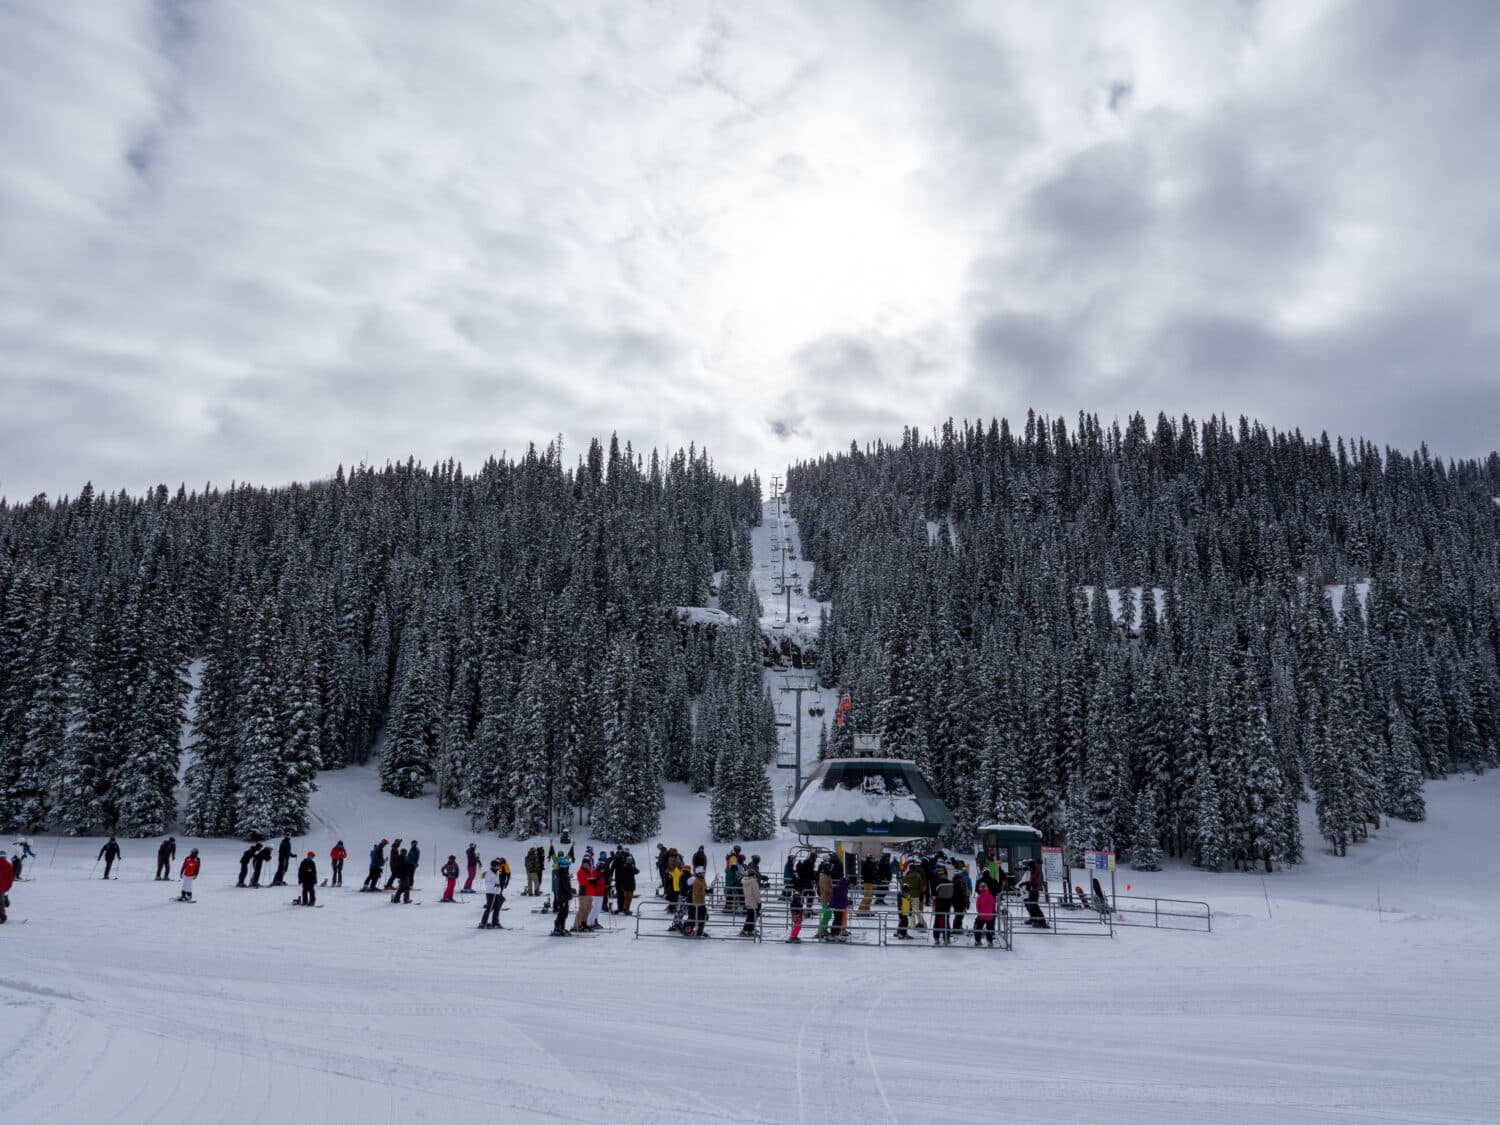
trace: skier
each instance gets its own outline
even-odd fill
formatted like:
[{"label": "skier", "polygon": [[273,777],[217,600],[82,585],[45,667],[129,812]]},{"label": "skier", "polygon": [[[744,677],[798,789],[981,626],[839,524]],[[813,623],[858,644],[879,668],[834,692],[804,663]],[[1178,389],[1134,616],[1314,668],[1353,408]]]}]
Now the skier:
[{"label": "skier", "polygon": [[741,881],[741,889],[746,911],[746,920],[741,933],[745,936],[755,935],[757,917],[761,904],[761,878],[758,856],[752,856],[747,870]]},{"label": "skier", "polygon": [[475,893],[472,885],[482,861],[475,845],[472,841],[466,851],[466,862],[467,876],[462,893],[469,894]]},{"label": "skier", "polygon": [[240,859],[239,872],[237,886],[241,888],[245,888],[250,863],[255,857],[259,850],[260,846],[258,842],[252,842],[242,854]]},{"label": "skier", "polygon": [[341,887],[344,862],[348,854],[342,840],[338,840],[330,853],[331,873],[329,883],[330,887]]},{"label": "skier", "polygon": [[569,910],[569,904],[573,894],[570,872],[570,861],[564,854],[556,857],[553,878],[553,899],[555,906],[554,936],[567,936],[569,932],[566,924]]},{"label": "skier", "polygon": [[406,869],[411,881],[414,881],[415,877],[419,870],[420,852],[417,840],[413,839],[406,852]]},{"label": "skier", "polygon": [[169,836],[160,846],[158,850],[157,867],[155,878],[158,881],[170,881],[170,869],[176,853],[175,838]]},{"label": "skier", "polygon": [[512,874],[507,858],[499,856],[501,868],[500,875],[502,892],[507,890]]},{"label": "skier", "polygon": [[7,916],[6,912],[9,905],[8,893],[14,883],[14,868],[4,849],[0,849],[0,925],[5,922]]},{"label": "skier", "polygon": [[739,861],[741,857],[736,850],[726,856],[724,910],[732,915],[736,915],[742,907],[743,901],[741,886],[743,870]]},{"label": "skier", "polygon": [[831,861],[825,860],[819,867],[817,883],[817,893],[821,908],[818,931],[816,936],[818,940],[824,940],[828,936],[833,913],[830,903],[834,886]]},{"label": "skier", "polygon": [[704,866],[699,865],[695,868],[689,894],[692,906],[693,918],[691,933],[698,937],[705,937],[708,918],[707,904],[707,884]]},{"label": "skier", "polygon": [[315,894],[318,875],[314,851],[309,850],[299,865],[298,872],[298,881],[301,887],[301,895],[299,901],[301,905],[310,906],[315,906]]},{"label": "skier", "polygon": [[950,938],[948,929],[949,913],[953,905],[954,893],[954,883],[949,875],[945,864],[938,863],[934,868],[932,889],[934,915],[933,926],[933,944],[950,944]]},{"label": "skier", "polygon": [[618,897],[617,907],[620,914],[629,914],[635,891],[638,868],[630,852],[626,849],[617,860],[615,878],[615,884]]},{"label": "skier", "polygon": [[988,878],[982,878],[976,896],[976,919],[974,927],[974,943],[976,947],[980,945],[983,937],[987,936],[989,945],[994,946],[996,931],[996,901],[991,882]]},{"label": "skier", "polygon": [[401,838],[396,838],[390,845],[390,871],[383,889],[387,891],[391,890],[397,881],[397,863],[399,853],[403,850],[401,846],[403,842]]},{"label": "skier", "polygon": [[593,899],[594,874],[590,857],[587,851],[580,864],[577,877],[578,881],[578,908],[571,928],[576,932],[588,928],[588,919],[592,909]]},{"label": "skier", "polygon": [[501,925],[499,914],[503,906],[504,896],[500,883],[500,859],[493,859],[484,877],[485,904],[479,928],[505,928]]},{"label": "skier", "polygon": [[194,881],[199,873],[201,867],[198,851],[195,847],[184,861],[181,869],[182,885],[180,901],[193,902],[192,890]]},{"label": "skier", "polygon": [[[447,881],[445,889],[439,902],[450,903],[455,902],[454,893],[459,870],[455,855],[450,854],[447,861],[441,869],[441,873]],[[472,870],[469,877],[471,883],[473,875]],[[472,843],[470,847],[472,852]]]},{"label": "skier", "polygon": [[1021,862],[1025,872],[1024,879],[1026,886],[1025,901],[1028,914],[1027,925],[1042,928],[1048,928],[1048,924],[1039,904],[1043,886],[1043,873],[1040,864],[1034,859],[1029,858]]},{"label": "skier", "polygon": [[800,932],[804,921],[805,901],[803,891],[795,886],[792,891],[790,902],[790,914],[792,925],[791,933],[787,940],[794,943],[800,943]]},{"label": "skier", "polygon": [[99,856],[96,860],[96,865],[99,857],[105,861],[105,870],[103,878],[107,880],[111,877],[111,869],[116,860],[121,857],[121,850],[114,835],[110,835],[108,839],[99,852]]},{"label": "skier", "polygon": [[251,882],[250,887],[260,887],[259,881],[263,867],[272,857],[273,853],[269,844],[263,844],[254,856]]},{"label": "skier", "polygon": [[898,886],[897,890],[898,900],[898,923],[894,937],[899,940],[910,940],[909,928],[909,920],[912,909],[910,896],[906,882],[903,880]]},{"label": "skier", "polygon": [[389,840],[383,839],[371,848],[369,862],[369,870],[365,881],[361,888],[361,892],[372,892],[379,889],[379,881],[385,865],[385,849]]},{"label": "skier", "polygon": [[16,851],[12,859],[15,880],[22,881],[22,873],[24,864],[27,859],[34,858],[35,854],[31,847],[31,843],[28,837],[22,836],[13,841]]},{"label": "skier", "polygon": [[286,885],[285,878],[293,853],[293,848],[290,835],[284,835],[278,848],[277,855],[277,867],[270,885],[274,887]]},{"label": "skier", "polygon": [[667,884],[667,874],[671,866],[670,856],[665,843],[658,843],[658,852],[655,858],[655,867],[658,874],[658,884],[660,888],[660,893],[665,897]]},{"label": "skier", "polygon": [[876,873],[876,903],[882,906],[886,904],[888,891],[892,876],[891,854],[883,851],[878,861]]},{"label": "skier", "polygon": [[953,877],[953,919],[949,935],[950,942],[953,933],[963,933],[963,919],[969,907],[972,894],[972,881],[966,869],[965,860],[955,860],[956,872]]},{"label": "skier", "polygon": [[832,939],[847,939],[847,917],[851,901],[849,876],[841,873],[835,881],[828,905],[832,911],[832,926],[828,936]]},{"label": "skier", "polygon": [[910,900],[910,912],[914,917],[915,927],[920,930],[927,930],[924,907],[927,894],[928,883],[923,865],[918,861],[909,859],[903,881]]},{"label": "skier", "polygon": [[860,914],[866,915],[872,912],[874,898],[878,876],[878,863],[874,856],[865,855],[860,862],[860,877],[862,885],[862,895],[858,909]]},{"label": "skier", "polygon": [[411,904],[410,895],[415,871],[412,861],[412,855],[417,851],[414,840],[413,847],[399,852],[393,857],[391,865],[393,876],[396,880],[395,889],[391,899],[392,904],[400,902]]}]

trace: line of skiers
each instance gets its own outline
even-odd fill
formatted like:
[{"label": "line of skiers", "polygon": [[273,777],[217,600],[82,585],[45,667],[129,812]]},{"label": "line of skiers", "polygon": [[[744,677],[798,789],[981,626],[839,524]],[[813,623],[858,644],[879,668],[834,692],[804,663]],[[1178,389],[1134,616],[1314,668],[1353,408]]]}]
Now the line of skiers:
[{"label": "line of skiers", "polygon": [[[634,899],[639,869],[630,850],[620,845],[612,852],[603,851],[596,857],[591,846],[586,848],[576,873],[577,887],[575,892],[573,868],[574,847],[563,853],[549,846],[545,855],[552,863],[551,901],[554,918],[553,935],[558,936],[604,928],[599,916],[602,911],[630,915]],[[577,899],[577,908],[571,926],[568,922],[570,904]]]},{"label": "line of skiers", "polygon": [[[420,863],[420,848],[417,840],[413,839],[408,847],[402,847],[403,841],[399,838],[392,842],[384,838],[371,848],[368,874],[360,890],[364,893],[384,891],[393,891],[391,902],[411,904],[411,893],[416,873]],[[388,876],[383,887],[379,883],[386,866],[386,846],[390,847]]]}]

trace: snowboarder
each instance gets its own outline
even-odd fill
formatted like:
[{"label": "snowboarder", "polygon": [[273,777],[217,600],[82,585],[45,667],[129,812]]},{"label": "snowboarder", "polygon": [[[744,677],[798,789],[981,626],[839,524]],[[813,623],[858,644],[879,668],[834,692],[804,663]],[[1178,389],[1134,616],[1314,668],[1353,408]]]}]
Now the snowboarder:
[{"label": "snowboarder", "polygon": [[741,881],[741,890],[746,912],[746,919],[741,932],[744,936],[753,936],[756,931],[757,918],[761,904],[761,879],[758,856],[752,856],[748,867]]},{"label": "snowboarder", "polygon": [[182,885],[180,901],[193,902],[192,887],[201,867],[198,851],[195,847],[184,861],[181,868]]},{"label": "snowboarder", "polygon": [[974,945],[979,946],[983,937],[987,936],[989,945],[994,946],[996,931],[996,901],[991,882],[987,878],[982,878],[975,898],[976,918],[974,929]]},{"label": "snowboarder", "polygon": [[475,844],[471,841],[466,851],[466,861],[467,877],[461,893],[470,894],[475,893],[472,885],[481,864],[481,860]]},{"label": "snowboarder", "polygon": [[170,881],[170,869],[176,855],[175,837],[169,837],[160,846],[158,850],[157,865],[155,880],[160,881]]},{"label": "snowboarder", "polygon": [[371,848],[369,862],[369,870],[365,881],[361,888],[361,892],[372,892],[379,889],[379,881],[385,865],[385,849],[389,840],[383,839]]},{"label": "snowboarder", "polygon": [[342,887],[343,866],[348,854],[343,842],[339,839],[330,853],[331,868],[330,887]]},{"label": "snowboarder", "polygon": [[107,880],[111,877],[111,870],[113,865],[121,856],[121,850],[114,835],[110,835],[108,839],[99,852],[99,856],[96,860],[96,865],[99,857],[105,861],[105,870],[103,878]]},{"label": "snowboarder", "polygon": [[501,860],[493,859],[484,877],[485,904],[479,928],[503,928],[498,916],[504,904],[504,895],[500,883],[500,874]]},{"label": "snowboarder", "polygon": [[7,909],[10,905],[8,894],[14,883],[14,868],[4,849],[0,849],[0,924],[5,923],[7,916]]},{"label": "snowboarder", "polygon": [[396,838],[390,845],[390,870],[383,889],[387,891],[392,890],[397,880],[397,866],[399,854],[403,851],[401,838]]},{"label": "snowboarder", "polygon": [[[445,889],[440,901],[447,903],[455,903],[454,892],[458,876],[460,872],[455,855],[450,854],[447,861],[441,869],[441,873],[447,881]],[[473,876],[472,870],[469,878],[471,883]]]},{"label": "snowboarder", "polygon": [[269,844],[263,844],[259,849],[254,857],[250,887],[260,887],[259,881],[263,867],[272,858],[273,852]]},{"label": "snowboarder", "polygon": [[21,881],[23,869],[26,860],[35,857],[28,837],[22,836],[14,840],[15,853],[12,859],[15,880]]},{"label": "snowboarder", "polygon": [[241,888],[245,888],[250,863],[256,856],[260,847],[259,842],[252,842],[242,854],[240,858],[237,886]]},{"label": "snowboarder", "polygon": [[556,857],[553,878],[553,900],[555,904],[555,918],[553,932],[554,936],[565,936],[569,933],[567,922],[570,901],[573,895],[570,871],[570,861],[564,854]]},{"label": "snowboarder", "polygon": [[293,846],[289,835],[284,835],[279,845],[277,853],[277,867],[270,885],[274,887],[286,885],[285,878],[293,853]]},{"label": "snowboarder", "polygon": [[315,852],[310,850],[298,866],[298,879],[301,889],[300,904],[306,906],[315,906],[315,894],[318,875],[315,860]]}]

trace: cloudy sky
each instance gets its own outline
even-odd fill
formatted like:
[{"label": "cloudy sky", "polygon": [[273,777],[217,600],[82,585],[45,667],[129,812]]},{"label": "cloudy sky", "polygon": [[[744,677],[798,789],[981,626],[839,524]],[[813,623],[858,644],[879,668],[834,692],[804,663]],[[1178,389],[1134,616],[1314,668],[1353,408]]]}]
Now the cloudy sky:
[{"label": "cloudy sky", "polygon": [[1220,412],[1468,457],[1500,446],[1500,59],[1500,3],[1477,2],[975,3],[538,3],[258,0],[0,0],[0,496],[228,480],[271,483],[325,476],[340,462],[482,457],[563,434],[570,462],[591,435],[617,431],[639,449],[697,442],[726,470],[775,472],[794,459],[959,416]]}]

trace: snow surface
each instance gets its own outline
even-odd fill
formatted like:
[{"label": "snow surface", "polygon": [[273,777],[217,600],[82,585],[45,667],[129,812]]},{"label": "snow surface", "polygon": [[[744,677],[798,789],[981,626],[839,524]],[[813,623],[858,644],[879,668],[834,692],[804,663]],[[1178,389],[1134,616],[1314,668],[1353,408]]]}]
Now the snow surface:
[{"label": "snow surface", "polygon": [[738,624],[737,619],[725,611],[716,607],[678,606],[674,608],[678,619],[696,624],[729,626]]},{"label": "snow surface", "polygon": [[[1430,784],[1428,823],[1389,825],[1341,861],[1318,852],[1302,867],[1266,878],[1175,869],[1153,874],[1118,871],[1119,892],[1207,900],[1215,907],[1213,934],[1121,929],[1112,941],[1018,933],[1015,952],[634,940],[629,932],[555,940],[523,897],[509,899],[503,932],[475,930],[479,905],[437,906],[432,866],[471,840],[460,814],[375,793],[375,770],[323,774],[309,846],[323,858],[336,835],[353,851],[346,882],[357,887],[371,839],[416,834],[427,857],[413,908],[351,890],[320,890],[321,911],[290,908],[291,889],[234,890],[236,841],[194,841],[206,858],[196,906],[171,903],[177,884],[150,881],[155,841],[128,841],[119,881],[88,881],[99,840],[37,838],[36,879],[13,890],[15,924],[0,928],[0,1118],[8,1123],[505,1122],[1032,1122],[1193,1123],[1495,1122],[1500,1088],[1500,899],[1483,882],[1500,774]],[[680,847],[706,842],[706,801],[669,786],[668,837]],[[489,839],[482,846],[517,863],[527,845]]]},{"label": "snow surface", "polygon": [[[1342,621],[1343,607],[1346,587],[1346,583],[1336,583],[1323,586],[1325,597],[1329,598],[1334,616],[1336,621]],[[1362,578],[1353,583],[1361,615],[1366,615],[1368,598],[1371,582],[1371,578]]]}]

